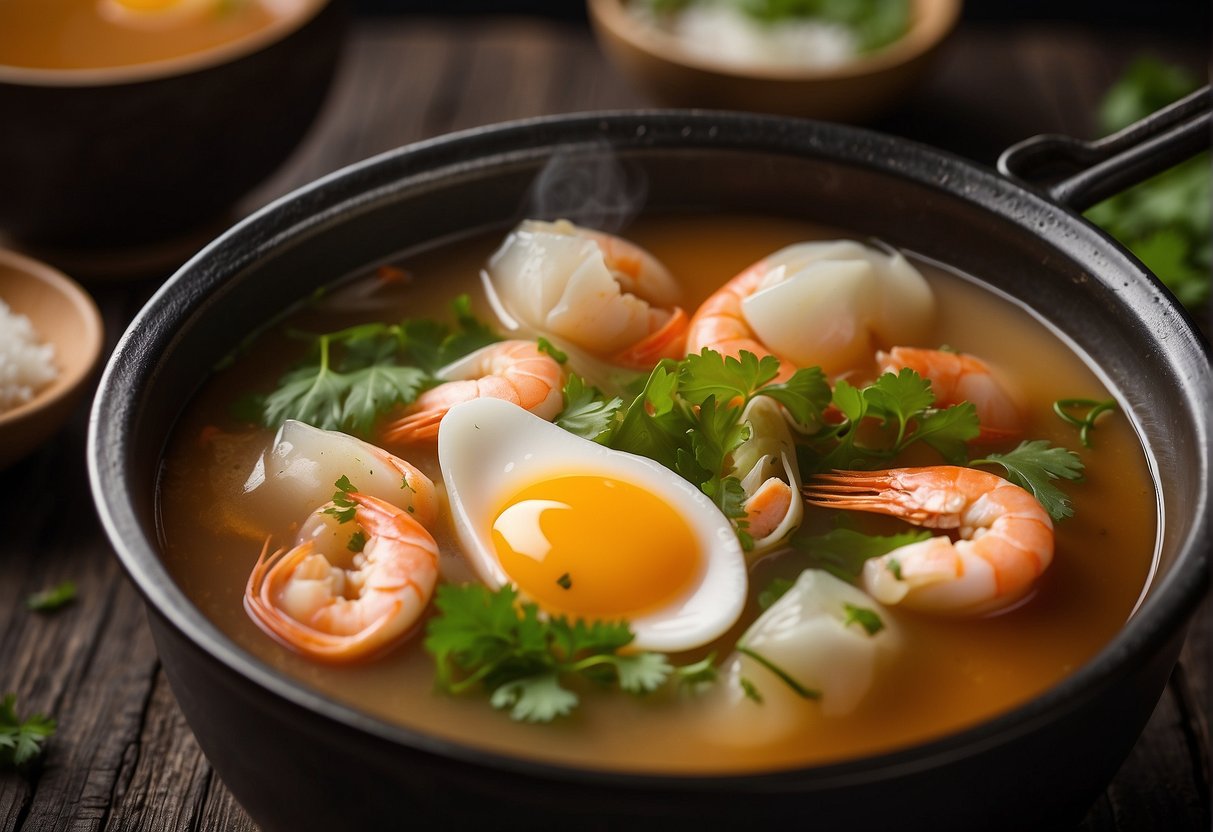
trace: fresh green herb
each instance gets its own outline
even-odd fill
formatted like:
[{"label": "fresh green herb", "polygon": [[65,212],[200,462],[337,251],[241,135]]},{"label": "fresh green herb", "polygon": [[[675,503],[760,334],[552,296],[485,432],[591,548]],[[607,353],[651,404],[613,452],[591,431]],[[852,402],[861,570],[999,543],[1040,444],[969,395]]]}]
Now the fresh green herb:
[{"label": "fresh green herb", "polygon": [[997,464],[1005,468],[1010,481],[1030,491],[1055,521],[1074,515],[1068,496],[1050,481],[1057,479],[1080,481],[1085,467],[1077,454],[1065,448],[1053,447],[1045,440],[1022,441],[1019,446],[1005,454],[990,453],[987,457],[970,462],[970,466]]},{"label": "fresh green herb", "polygon": [[758,594],[757,601],[759,607],[764,611],[772,606],[795,585],[795,581],[784,578],[775,578],[769,583],[767,587]]},{"label": "fresh green herb", "polygon": [[808,18],[845,26],[854,33],[860,52],[868,52],[885,46],[904,35],[910,25],[911,5],[908,0],[734,0],[745,13],[760,21],[771,24]]},{"label": "fresh green herb", "polygon": [[537,341],[539,351],[546,353],[558,363],[563,364],[567,362],[567,354],[555,347],[549,340],[544,337],[540,336]]},{"label": "fresh green herb", "polygon": [[0,702],[0,767],[24,767],[33,762],[41,753],[43,744],[56,730],[56,721],[40,714],[33,714],[23,720],[18,717],[15,710],[16,696],[10,692]]},{"label": "fresh green herb", "polygon": [[[439,614],[428,622],[425,646],[435,660],[439,687],[457,695],[481,685],[490,692],[493,707],[510,710],[512,719],[542,723],[567,714],[579,703],[578,695],[561,684],[568,678],[579,678],[639,695],[658,689],[677,673],[664,654],[648,652],[619,654],[634,638],[626,622],[570,622],[565,616],[542,618],[536,603],[517,604],[518,592],[508,585],[495,592],[479,585],[440,585],[434,602]],[[703,681],[705,669],[697,665],[686,669],[691,682]]]},{"label": "fresh green herb", "polygon": [[806,699],[821,699],[821,692],[804,686],[786,671],[767,658],[748,647],[739,644],[736,651],[754,660],[775,675],[799,696]]},{"label": "fresh green herb", "polygon": [[358,553],[363,551],[367,542],[367,535],[361,530],[357,530],[352,534],[347,546],[348,550],[352,552]]},{"label": "fresh green herb", "polygon": [[575,374],[570,374],[563,390],[564,400],[564,407],[554,421],[556,425],[580,437],[592,440],[605,439],[622,404],[622,400],[617,397],[607,400],[597,388],[587,385],[581,377]]},{"label": "fresh green herb", "polygon": [[[935,449],[951,464],[963,464],[967,456],[967,441],[979,435],[980,427],[974,406],[967,401],[941,410],[934,406],[935,399],[929,381],[906,367],[897,374],[885,373],[869,386],[858,388],[843,380],[837,381],[832,394],[832,402],[844,418],[838,424],[823,428],[812,436],[800,452],[802,472],[808,474],[835,469],[847,470],[870,469],[889,463],[913,443],[922,442]],[[866,428],[873,424],[880,425],[877,432]]]},{"label": "fresh green herb", "polygon": [[341,523],[347,523],[354,519],[358,504],[347,495],[357,490],[355,486],[351,483],[347,476],[343,475],[334,483],[336,490],[331,498],[332,505],[324,509],[323,513],[333,516]]},{"label": "fresh green herb", "polygon": [[709,686],[716,681],[717,675],[715,664],[715,653],[711,653],[703,659],[698,662],[674,668],[674,676],[678,682],[680,689],[688,690],[695,692],[704,687]]},{"label": "fresh green herb", "polygon": [[[371,342],[390,346],[390,342],[366,334],[367,325],[316,337],[316,359],[288,373],[280,379],[278,388],[261,400],[261,423],[272,428],[287,419],[296,419],[323,429],[342,430],[366,436],[379,414],[394,405],[411,402],[431,380],[419,368],[396,366],[393,352],[381,346],[374,350],[366,346]],[[332,347],[343,343],[349,351],[345,365],[353,368],[342,372],[334,366]]]},{"label": "fresh green herb", "polygon": [[29,595],[26,599],[26,605],[28,609],[40,612],[50,612],[58,610],[74,601],[77,596],[77,588],[73,581],[66,580],[53,587]]},{"label": "fresh green herb", "polygon": [[885,626],[882,620],[876,612],[870,609],[856,606],[849,603],[843,604],[845,614],[844,627],[857,623],[866,631],[869,636],[873,636],[882,630]]},{"label": "fresh green herb", "polygon": [[556,582],[561,587],[567,590],[571,588],[572,584],[571,576],[566,572],[559,577]]},{"label": "fresh green herb", "polygon": [[[1079,429],[1080,442],[1089,449],[1092,445],[1089,434],[1096,426],[1096,419],[1105,412],[1114,412],[1116,408],[1115,401],[1111,399],[1100,401],[1089,399],[1076,398],[1058,400],[1054,402],[1052,408],[1055,414],[1064,421]],[[1083,416],[1076,416],[1068,411],[1076,408],[1088,408]]]},{"label": "fresh green herb", "polygon": [[744,548],[751,549],[754,542],[746,529],[744,503],[746,495],[739,479],[729,473],[732,453],[750,437],[751,427],[741,417],[747,403],[758,396],[769,396],[787,407],[795,420],[806,427],[821,423],[821,414],[829,400],[829,389],[819,369],[799,370],[786,383],[772,384],[778,372],[778,359],[742,352],[739,358],[725,357],[706,349],[681,361],[663,360],[652,371],[644,387],[626,409],[605,440],[610,447],[646,456],[669,468],[698,487],[733,521]]},{"label": "fresh green herb", "polygon": [[817,426],[830,399],[830,390],[820,367],[798,369],[786,383],[771,384],[779,369],[779,359],[769,355],[760,359],[749,351],[742,351],[738,358],[727,357],[705,348],[700,354],[687,356],[679,365],[679,394],[692,404],[699,405],[710,397],[722,402],[740,399],[742,408],[757,395],[767,396],[783,404],[798,425],[805,429]]},{"label": "fresh green herb", "polygon": [[745,696],[757,704],[763,704],[763,697],[757,688],[751,680],[745,677],[739,677],[739,683]]},{"label": "fresh green herb", "polygon": [[[933,534],[927,530],[914,530],[891,535],[869,535],[847,528],[838,528],[822,535],[796,537],[792,542],[795,548],[808,553],[809,567],[822,569],[843,580],[854,582],[862,572],[863,565],[868,559],[886,554],[902,547],[929,539]],[[899,566],[893,567],[895,560],[890,560],[890,569],[900,581]]]},{"label": "fresh green herb", "polygon": [[[1209,168],[1210,158],[1207,152],[1089,209],[1086,216],[1128,247],[1190,310],[1202,310],[1210,298],[1210,274],[1213,267],[1213,235],[1209,235],[1213,198]],[[1198,88],[1198,78],[1182,69],[1144,56],[1132,64],[1122,78],[1106,93],[1101,112],[1102,128],[1108,132],[1119,130]]]},{"label": "fresh green herb", "polygon": [[895,558],[889,558],[886,562],[886,567],[896,580],[901,581],[903,580],[901,565],[899,560]]},{"label": "fresh green herb", "polygon": [[471,313],[469,297],[461,295],[451,304],[456,323],[454,327],[428,320],[406,321],[400,324],[368,323],[321,335],[293,333],[313,342],[313,354],[306,363],[282,376],[276,389],[267,395],[248,397],[238,401],[234,415],[274,427],[287,419],[296,419],[324,429],[341,430],[365,436],[372,430],[375,420],[393,406],[410,403],[421,391],[438,382],[433,373],[450,362],[499,339]]}]

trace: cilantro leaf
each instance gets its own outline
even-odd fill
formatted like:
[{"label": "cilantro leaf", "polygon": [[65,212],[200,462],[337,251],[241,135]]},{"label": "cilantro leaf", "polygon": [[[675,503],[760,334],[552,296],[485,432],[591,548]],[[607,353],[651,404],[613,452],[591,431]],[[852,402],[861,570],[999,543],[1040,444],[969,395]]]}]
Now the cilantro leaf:
[{"label": "cilantro leaf", "polygon": [[736,397],[747,399],[756,391],[776,377],[779,366],[778,358],[768,355],[760,359],[751,352],[742,351],[738,358],[724,356],[705,347],[700,354],[687,356],[681,363],[679,373],[679,393],[692,404],[700,404],[709,397],[726,402]]},{"label": "cilantro leaf", "polygon": [[378,415],[397,403],[411,402],[429,384],[429,377],[419,368],[377,364],[352,373],[346,377],[348,391],[342,403],[340,421],[342,428],[354,434],[363,435],[369,434]]},{"label": "cilantro leaf", "polygon": [[823,412],[831,401],[831,391],[823,371],[818,367],[798,369],[787,382],[767,385],[758,392],[777,401],[784,406],[797,424],[803,429],[820,423]]},{"label": "cilantro leaf", "polygon": [[336,490],[330,500],[334,504],[324,509],[323,513],[333,516],[341,523],[347,523],[355,518],[358,503],[348,497],[348,494],[357,491],[356,487],[351,483],[347,476],[343,475],[334,483]]},{"label": "cilantro leaf", "polygon": [[941,454],[948,463],[955,465],[963,465],[968,455],[967,442],[980,434],[980,425],[974,404],[966,401],[943,410],[932,411],[921,419],[913,436],[916,441],[923,441]]},{"label": "cilantro leaf", "polygon": [[926,540],[933,536],[930,530],[916,530],[890,535],[869,535],[847,528],[837,528],[823,535],[798,537],[793,539],[793,546],[809,555],[809,563],[812,568],[820,568],[843,580],[854,582],[862,571],[864,562],[871,558],[886,554],[901,547]]},{"label": "cilantro leaf", "polygon": [[896,422],[898,426],[898,445],[904,437],[907,425],[913,417],[929,408],[936,398],[930,388],[930,382],[911,369],[903,368],[898,374],[884,373],[871,385],[863,390],[863,394],[868,407],[868,415],[879,417],[886,422]]},{"label": "cilantro leaf", "polygon": [[505,682],[492,692],[490,702],[493,707],[499,709],[510,709],[511,718],[518,721],[533,722],[548,722],[559,716],[567,716],[579,702],[577,695],[561,686],[555,671],[539,675]]},{"label": "cilantro leaf", "polygon": [[56,730],[56,721],[41,714],[33,714],[23,720],[18,717],[15,710],[16,696],[9,692],[0,702],[0,767],[23,767],[31,763],[41,754],[43,744]]},{"label": "cilantro leaf", "polygon": [[73,581],[68,580],[60,583],[53,587],[29,595],[26,599],[26,607],[32,611],[45,612],[50,612],[58,610],[71,603],[77,598],[77,588]]},{"label": "cilantro leaf", "polygon": [[876,612],[870,609],[861,607],[844,602],[844,627],[853,624],[858,624],[866,631],[869,636],[873,636],[885,627],[884,622]]},{"label": "cilantro leaf", "polygon": [[540,352],[546,353],[558,363],[563,364],[567,362],[568,358],[567,354],[556,347],[545,337],[540,336],[537,340],[537,345]]},{"label": "cilantro leaf", "polygon": [[305,363],[283,375],[272,393],[242,397],[237,403],[240,417],[274,428],[287,419],[296,419],[326,430],[338,430],[364,436],[371,432],[376,419],[392,407],[412,402],[420,392],[440,381],[433,375],[438,369],[468,353],[499,340],[491,330],[472,315],[467,295],[461,295],[451,305],[456,321],[455,328],[433,321],[406,321],[398,325],[371,322],[320,335],[295,334],[315,342],[311,357]]},{"label": "cilantro leaf", "polygon": [[1007,479],[1031,492],[1055,521],[1074,515],[1068,496],[1050,481],[1057,479],[1076,481],[1081,480],[1085,467],[1077,454],[1065,448],[1052,447],[1047,440],[1023,441],[1013,450],[1005,454],[992,453],[982,459],[971,461],[970,466],[995,464],[1000,465],[1007,470]]},{"label": "cilantro leaf", "polygon": [[612,657],[612,663],[617,674],[620,688],[631,693],[646,693],[656,690],[665,683],[673,671],[673,667],[664,654],[647,652]]},{"label": "cilantro leaf", "polygon": [[597,388],[587,385],[581,377],[575,374],[570,374],[563,390],[564,400],[564,407],[554,421],[556,425],[582,438],[599,441],[609,441],[608,433],[614,424],[616,415],[622,406],[622,400],[615,396],[608,401]]},{"label": "cilantro leaf", "polygon": [[262,422],[267,427],[278,425],[288,419],[295,419],[325,430],[338,430],[342,428],[343,404],[349,393],[349,382],[347,377],[331,369],[328,362],[327,344],[324,344],[322,360],[317,364],[304,366],[287,373],[280,379],[278,388],[266,396],[262,404],[263,409]]},{"label": "cilantro leaf", "polygon": [[[639,695],[663,686],[676,670],[663,654],[647,652],[618,653],[634,640],[629,626],[623,621],[569,621],[565,616],[542,618],[535,603],[518,604],[518,592],[509,585],[495,592],[479,585],[440,585],[434,601],[439,613],[427,622],[425,648],[435,658],[438,686],[457,694],[481,685],[489,691],[492,706],[509,710],[514,720],[544,722],[566,715],[580,702],[578,696],[563,685],[567,678],[579,678]],[[709,672],[703,667],[691,667],[687,672],[702,681]]]}]

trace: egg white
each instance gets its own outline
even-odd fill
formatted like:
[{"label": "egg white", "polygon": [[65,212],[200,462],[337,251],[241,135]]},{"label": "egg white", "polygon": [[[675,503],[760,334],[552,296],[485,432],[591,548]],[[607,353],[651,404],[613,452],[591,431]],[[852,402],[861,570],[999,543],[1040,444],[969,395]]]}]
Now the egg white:
[{"label": "egg white", "polygon": [[[547,479],[573,475],[602,475],[631,483],[660,497],[687,521],[703,556],[700,574],[682,596],[670,600],[664,607],[630,620],[636,648],[672,652],[692,649],[718,638],[738,620],[748,591],[744,554],[731,523],[699,489],[653,460],[614,450],[576,436],[507,401],[485,398],[456,405],[442,420],[438,440],[439,461],[448,492],[455,533],[478,576],[493,590],[512,582],[498,561],[491,535],[492,524],[504,501],[524,488]],[[620,528],[627,528],[627,518],[620,518]]]}]

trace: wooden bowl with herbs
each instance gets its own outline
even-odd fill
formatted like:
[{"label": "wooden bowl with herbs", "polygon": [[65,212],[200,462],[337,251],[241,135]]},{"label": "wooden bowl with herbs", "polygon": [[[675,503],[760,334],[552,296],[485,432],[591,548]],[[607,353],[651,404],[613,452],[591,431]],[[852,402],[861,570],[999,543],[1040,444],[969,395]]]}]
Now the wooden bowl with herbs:
[{"label": "wooden bowl with herbs", "polygon": [[839,121],[863,121],[888,110],[923,75],[936,51],[958,21],[962,0],[855,0],[849,3],[790,3],[767,0],[745,4],[716,3],[709,0],[588,0],[588,12],[603,51],[624,75],[663,104],[777,113]]}]

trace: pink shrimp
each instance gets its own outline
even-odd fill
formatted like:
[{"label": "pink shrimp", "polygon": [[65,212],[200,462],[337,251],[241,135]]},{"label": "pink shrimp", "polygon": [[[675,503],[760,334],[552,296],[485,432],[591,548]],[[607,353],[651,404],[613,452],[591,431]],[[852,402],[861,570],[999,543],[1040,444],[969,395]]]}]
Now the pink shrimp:
[{"label": "pink shrimp", "polygon": [[776,383],[786,381],[797,369],[793,362],[769,349],[761,342],[743,314],[742,301],[761,287],[768,270],[768,260],[760,260],[734,277],[701,304],[691,319],[686,331],[686,349],[688,354],[698,354],[704,349],[710,349],[724,356],[739,357],[742,351],[749,351],[760,358],[772,354],[781,361]]},{"label": "pink shrimp", "polygon": [[[289,647],[310,658],[333,662],[351,662],[383,649],[402,639],[419,619],[432,595],[438,574],[438,551],[434,539],[409,512],[375,497],[355,492],[345,496],[355,504],[353,523],[343,522],[328,513],[332,502],[316,510],[305,525],[296,547],[269,552],[269,538],[248,580],[244,597],[246,610],[260,627]],[[346,556],[360,536],[363,544],[348,569],[338,566],[319,550],[326,541],[334,559]]]},{"label": "pink shrimp", "polygon": [[1053,524],[1047,512],[1029,492],[991,473],[953,465],[866,472],[840,471],[817,476],[804,490],[806,501],[824,507],[872,512],[893,516],[927,528],[958,530],[958,541],[942,535],[904,546],[865,562],[862,578],[865,589],[878,601],[930,613],[953,615],[979,614],[1006,608],[1024,597],[1052,560],[1054,544]]},{"label": "pink shrimp", "polygon": [[662,358],[682,358],[688,316],[676,303],[680,291],[677,281],[655,257],[636,244],[612,234],[580,227],[565,220],[553,222],[526,220],[513,230],[490,260],[484,274],[491,302],[515,330],[547,337],[563,350],[570,349],[570,361],[581,361],[578,351],[610,364],[647,371]]},{"label": "pink shrimp", "polygon": [[802,242],[780,249],[741,272],[712,295],[695,313],[687,330],[687,351],[696,355],[706,347],[735,358],[743,349],[760,357],[772,355],[780,359],[780,380],[784,380],[799,367],[818,366],[831,377],[856,369],[869,359],[877,345],[913,341],[927,335],[934,312],[934,295],[922,275],[901,255],[848,240]]},{"label": "pink shrimp", "polygon": [[909,368],[930,381],[937,405],[948,406],[968,401],[975,406],[981,429],[979,436],[973,442],[994,443],[1017,437],[1022,429],[1022,418],[1019,406],[1009,392],[999,382],[990,366],[980,359],[968,354],[937,350],[898,346],[875,354],[879,371],[897,373],[904,368]]},{"label": "pink shrimp", "polygon": [[563,405],[564,373],[560,364],[530,341],[506,341],[483,348],[446,368],[439,375],[455,379],[439,385],[422,394],[406,409],[403,417],[387,425],[383,434],[384,440],[403,444],[436,439],[441,420],[454,405],[477,398],[490,397],[510,401],[544,419],[551,420],[559,413]]}]

